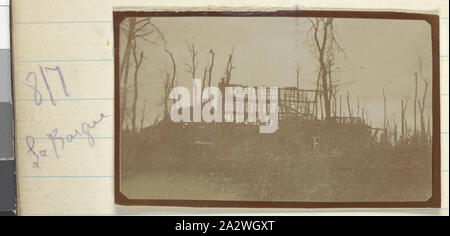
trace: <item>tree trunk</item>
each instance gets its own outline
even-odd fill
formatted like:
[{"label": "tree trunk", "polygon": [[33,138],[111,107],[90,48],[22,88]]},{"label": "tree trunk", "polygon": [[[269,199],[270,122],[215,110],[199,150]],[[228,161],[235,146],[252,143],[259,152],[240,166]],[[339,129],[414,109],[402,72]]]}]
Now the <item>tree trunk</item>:
[{"label": "tree trunk", "polygon": [[402,99],[401,104],[401,140],[404,141],[405,133],[405,121],[404,123],[405,118],[404,109],[403,111],[404,107],[404,102]]},{"label": "tree trunk", "polygon": [[141,122],[140,126],[141,132],[143,131],[145,118],[146,103],[144,100],[144,102],[141,118]]},{"label": "tree trunk", "polygon": [[320,104],[321,116],[321,120],[324,120],[324,116],[323,103],[323,98],[321,95],[320,100]]},{"label": "tree trunk", "polygon": [[349,117],[353,117],[352,110],[351,110],[350,95],[349,91],[347,91],[347,101],[348,111]]},{"label": "tree trunk", "polygon": [[360,117],[360,102],[358,97],[357,102],[357,117]]},{"label": "tree trunk", "polygon": [[120,98],[121,98],[121,109],[120,120],[123,125],[125,121],[124,118],[124,113],[125,115],[127,109],[128,89],[128,83],[129,65],[131,54],[132,40],[133,42],[136,22],[136,18],[130,18],[129,21],[128,34],[127,45],[126,47],[124,56],[121,67],[121,77],[123,93]]},{"label": "tree trunk", "polygon": [[[387,111],[386,98],[385,89],[383,87],[383,93],[384,109],[384,122],[383,126],[385,126],[382,128],[386,128]],[[403,108],[403,100],[402,102],[402,110]]]},{"label": "tree trunk", "polygon": [[426,128],[424,114],[426,102],[426,99],[428,87],[428,82],[424,80],[425,85],[424,92],[422,100],[422,104],[419,103],[420,116],[421,126],[421,138],[424,139],[426,138]]},{"label": "tree trunk", "polygon": [[330,116],[331,118],[331,107],[330,103],[329,90],[327,80],[327,73],[322,73],[322,81],[323,93],[325,112],[325,120],[327,120]]},{"label": "tree trunk", "polygon": [[417,105],[418,89],[418,76],[416,71],[415,76],[415,87],[414,104],[414,139],[416,138],[417,132]]},{"label": "tree trunk", "polygon": [[136,46],[136,41],[134,41],[134,47],[133,54],[135,61],[134,83],[134,96],[132,108],[132,131],[135,133],[137,133],[136,121],[137,113],[137,102],[139,94],[138,91],[138,74],[143,58],[143,51],[141,51],[139,59],[136,54],[136,52],[137,44]]},{"label": "tree trunk", "polygon": [[319,101],[318,99],[321,95],[322,97],[320,90],[320,80],[321,74],[321,70],[320,68],[316,82],[316,88],[315,97],[314,110],[314,114],[317,120],[318,117],[318,105]]},{"label": "tree trunk", "polygon": [[207,83],[206,84],[207,80],[206,82],[207,76],[207,70],[208,70],[206,66],[205,66],[202,82],[202,92],[205,88]]},{"label": "tree trunk", "polygon": [[209,70],[208,86],[209,87],[211,87],[212,80],[213,66],[214,68],[215,55],[214,51],[212,49],[210,50],[211,56],[211,62]]}]

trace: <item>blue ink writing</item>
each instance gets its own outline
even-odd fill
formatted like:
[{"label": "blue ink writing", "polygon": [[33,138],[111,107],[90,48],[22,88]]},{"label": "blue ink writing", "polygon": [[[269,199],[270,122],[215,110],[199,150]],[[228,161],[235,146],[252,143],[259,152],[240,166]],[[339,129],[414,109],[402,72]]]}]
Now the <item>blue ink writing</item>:
[{"label": "blue ink writing", "polygon": [[40,168],[39,164],[42,157],[43,158],[47,158],[53,156],[57,159],[61,159],[61,152],[65,149],[66,145],[74,142],[78,138],[83,138],[87,139],[88,144],[90,148],[94,148],[96,143],[92,131],[96,129],[104,120],[111,117],[102,113],[99,116],[99,118],[90,122],[82,122],[79,128],[75,128],[72,132],[62,135],[60,133],[58,128],[51,130],[46,136],[45,140],[50,141],[51,150],[43,149],[36,148],[37,144],[36,139],[31,136],[26,136],[26,142],[28,149],[28,153],[34,158],[33,167]]},{"label": "blue ink writing", "polygon": [[35,159],[35,161],[33,163],[33,167],[39,168],[40,155],[39,155],[34,151],[35,141],[34,137],[28,136],[26,137],[26,141],[28,148],[28,153],[32,154]]},{"label": "blue ink writing", "polygon": [[[29,87],[34,90],[34,100],[36,105],[39,106],[42,104],[42,95],[38,88],[37,76],[35,72],[30,72],[27,77],[26,81],[33,84],[32,85],[28,84],[25,85]],[[33,82],[30,81],[31,78],[35,78],[33,80]]]},{"label": "blue ink writing", "polygon": [[[50,84],[48,79],[48,75],[51,72],[56,72],[59,78],[60,83],[65,96],[68,97],[70,96],[64,76],[60,67],[59,66],[53,67],[55,68],[39,66],[40,73],[46,89],[48,93],[49,98],[53,106],[57,105],[56,101],[54,97],[52,86]],[[43,96],[39,88],[37,74],[34,72],[30,72],[26,77],[27,82],[26,86],[31,88],[34,93],[34,100],[36,105],[39,106],[42,104]],[[31,77],[33,79],[31,82]]]}]

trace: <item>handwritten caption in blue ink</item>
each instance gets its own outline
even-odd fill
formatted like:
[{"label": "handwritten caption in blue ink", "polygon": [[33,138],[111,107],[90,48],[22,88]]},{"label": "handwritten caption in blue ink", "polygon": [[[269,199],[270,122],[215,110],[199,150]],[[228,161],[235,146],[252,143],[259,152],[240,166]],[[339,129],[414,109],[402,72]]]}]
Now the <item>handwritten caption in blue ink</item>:
[{"label": "handwritten caption in blue ink", "polygon": [[[53,106],[57,105],[56,101],[54,97],[54,88],[50,85],[49,80],[49,74],[52,72],[57,74],[59,79],[60,85],[66,97],[70,97],[66,83],[61,69],[59,66],[53,67],[47,67],[39,66],[40,74],[42,81],[44,84],[50,100]],[[34,101],[37,106],[41,105],[43,101],[43,94],[39,88],[39,84],[38,75],[34,72],[29,72],[26,79],[27,83],[25,85],[30,88],[31,88],[34,94]]]},{"label": "handwritten caption in blue ink", "polygon": [[[26,137],[27,152],[33,157],[33,168],[40,168],[40,162],[42,158],[48,158],[55,157],[56,159],[60,159],[63,151],[68,145],[73,143],[77,140],[86,140],[89,147],[94,148],[96,144],[95,136],[91,133],[106,119],[111,117],[101,112],[97,118],[89,122],[81,122],[79,126],[72,129],[74,131],[61,134],[58,128],[54,128],[46,134],[44,139],[37,139],[31,135]],[[55,89],[62,89],[62,91],[66,97],[71,97],[62,71],[59,66],[53,67],[47,67],[39,66],[40,78],[45,86],[43,90],[40,89],[39,77],[37,73],[33,72],[28,73],[25,85],[30,88],[34,95],[34,102],[36,106],[40,106],[44,100],[44,96],[42,91],[46,91],[52,105],[56,107],[57,103],[54,94]],[[49,77],[52,72],[57,75],[59,84],[56,88],[49,83]],[[52,148],[42,148],[42,146],[49,146]],[[38,140],[44,140],[39,143]]]},{"label": "handwritten caption in blue ink", "polygon": [[72,133],[63,134],[59,134],[59,130],[56,128],[47,134],[45,141],[50,142],[52,148],[50,149],[37,148],[37,143],[36,139],[32,136],[26,136],[26,144],[28,149],[28,153],[34,156],[33,167],[40,168],[39,164],[42,157],[43,158],[49,158],[53,156],[57,159],[61,159],[61,152],[66,148],[67,144],[71,144],[76,140],[85,140],[80,138],[84,137],[87,141],[90,148],[94,148],[96,143],[95,138],[92,134],[92,131],[96,129],[105,119],[111,117],[102,113],[101,112],[98,119],[91,122],[82,122],[79,128],[75,128]]}]

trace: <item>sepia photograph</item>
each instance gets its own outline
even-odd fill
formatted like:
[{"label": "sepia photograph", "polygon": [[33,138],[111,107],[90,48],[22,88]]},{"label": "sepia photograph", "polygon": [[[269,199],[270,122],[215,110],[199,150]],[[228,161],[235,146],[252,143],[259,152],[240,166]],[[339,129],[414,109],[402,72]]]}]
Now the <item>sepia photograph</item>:
[{"label": "sepia photograph", "polygon": [[116,203],[128,205],[147,205],[257,207],[439,207],[440,202],[439,73],[438,18],[432,15],[401,13],[301,11],[215,11],[203,12],[150,11],[146,12],[114,12],[115,53],[115,161]]}]

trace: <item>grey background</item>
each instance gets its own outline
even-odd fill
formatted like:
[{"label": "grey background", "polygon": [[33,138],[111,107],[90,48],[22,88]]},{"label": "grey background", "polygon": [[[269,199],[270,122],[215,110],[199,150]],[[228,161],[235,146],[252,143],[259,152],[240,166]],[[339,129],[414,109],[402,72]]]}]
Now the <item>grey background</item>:
[{"label": "grey background", "polygon": [[0,212],[3,211],[10,211],[15,209],[15,183],[14,162],[12,161],[0,161]]},{"label": "grey background", "polygon": [[10,60],[10,54],[9,50],[0,50],[0,160],[5,158],[9,158],[13,157],[13,112],[11,100],[11,83]]},{"label": "grey background", "polygon": [[5,158],[13,158],[13,107],[11,101],[11,81],[10,58],[10,50],[0,50],[0,215],[14,215],[15,205],[15,164],[14,160],[1,160]]},{"label": "grey background", "polygon": [[10,103],[0,103],[0,160],[5,158],[9,158],[13,157],[13,131],[12,126],[13,122],[12,121],[12,104]]},{"label": "grey background", "polygon": [[10,51],[8,50],[0,50],[0,103],[3,102],[11,102],[11,84],[10,77],[11,79],[10,60]]}]

